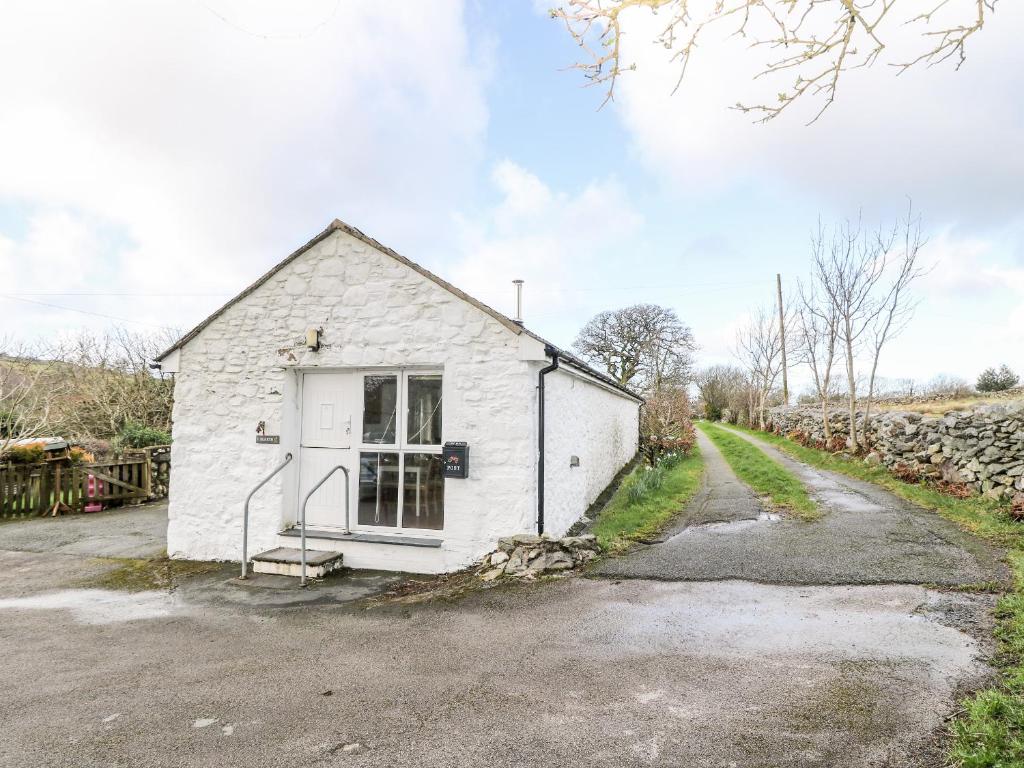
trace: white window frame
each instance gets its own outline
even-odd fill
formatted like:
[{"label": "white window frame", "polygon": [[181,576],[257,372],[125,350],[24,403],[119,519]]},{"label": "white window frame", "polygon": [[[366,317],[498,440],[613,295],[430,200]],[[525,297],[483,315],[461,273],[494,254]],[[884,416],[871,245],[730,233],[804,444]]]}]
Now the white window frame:
[{"label": "white window frame", "polygon": [[[361,529],[383,532],[397,532],[429,534],[444,531],[445,518],[441,529],[425,528],[407,528],[403,525],[405,510],[405,457],[409,454],[428,454],[441,455],[443,450],[444,416],[444,372],[442,368],[408,368],[364,369],[357,372],[359,379],[359,400],[357,412],[359,441],[356,446],[357,480],[354,488],[356,515],[356,525]],[[388,526],[359,523],[359,477],[361,473],[362,453],[398,453],[398,504],[396,526]],[[442,436],[436,445],[408,444],[408,381],[410,376],[440,376],[442,384]],[[369,376],[396,376],[397,382],[395,443],[363,443],[363,426],[365,387],[365,379]],[[444,494],[442,494],[442,505],[444,505]]]}]

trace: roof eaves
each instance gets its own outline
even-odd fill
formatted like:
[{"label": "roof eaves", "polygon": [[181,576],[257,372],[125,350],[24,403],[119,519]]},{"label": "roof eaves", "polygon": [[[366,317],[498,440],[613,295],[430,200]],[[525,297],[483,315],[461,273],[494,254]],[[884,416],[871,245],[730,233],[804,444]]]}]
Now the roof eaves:
[{"label": "roof eaves", "polygon": [[555,351],[560,359],[577,369],[620,391],[641,403],[645,402],[643,397],[617,381],[608,375],[599,371],[571,353],[555,345],[538,335],[528,330],[523,329],[525,333]]}]

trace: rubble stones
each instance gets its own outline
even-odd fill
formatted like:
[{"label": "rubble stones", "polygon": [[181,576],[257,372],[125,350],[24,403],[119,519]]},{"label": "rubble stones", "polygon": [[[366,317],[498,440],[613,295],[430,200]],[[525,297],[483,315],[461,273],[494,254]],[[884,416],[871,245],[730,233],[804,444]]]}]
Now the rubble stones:
[{"label": "rubble stones", "polygon": [[566,571],[582,565],[596,558],[599,550],[596,538],[592,535],[586,535],[558,538],[547,535],[520,534],[499,539],[497,551],[483,558],[480,571],[481,580],[492,581],[502,575],[516,577],[532,578],[543,574]]}]

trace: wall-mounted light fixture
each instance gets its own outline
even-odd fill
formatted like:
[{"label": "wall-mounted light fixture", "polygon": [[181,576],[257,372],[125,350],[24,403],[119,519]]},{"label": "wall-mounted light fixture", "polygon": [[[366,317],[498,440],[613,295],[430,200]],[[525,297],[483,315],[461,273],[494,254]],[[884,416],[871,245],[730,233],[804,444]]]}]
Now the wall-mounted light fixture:
[{"label": "wall-mounted light fixture", "polygon": [[323,328],[310,328],[306,330],[305,341],[305,346],[311,351],[318,351],[321,346],[321,336],[323,332]]}]

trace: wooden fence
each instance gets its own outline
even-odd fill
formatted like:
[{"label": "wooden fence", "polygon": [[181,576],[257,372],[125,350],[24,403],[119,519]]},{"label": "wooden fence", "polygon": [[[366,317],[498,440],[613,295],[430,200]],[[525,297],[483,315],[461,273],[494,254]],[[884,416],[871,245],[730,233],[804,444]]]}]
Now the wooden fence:
[{"label": "wooden fence", "polygon": [[164,457],[168,454],[149,450],[113,460],[79,464],[72,464],[0,465],[0,517],[23,517],[78,512],[103,508],[154,497],[154,475],[156,475],[158,492],[166,493],[166,475],[169,471],[169,464]]}]

